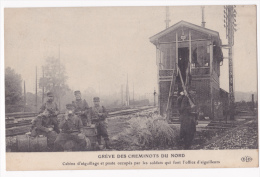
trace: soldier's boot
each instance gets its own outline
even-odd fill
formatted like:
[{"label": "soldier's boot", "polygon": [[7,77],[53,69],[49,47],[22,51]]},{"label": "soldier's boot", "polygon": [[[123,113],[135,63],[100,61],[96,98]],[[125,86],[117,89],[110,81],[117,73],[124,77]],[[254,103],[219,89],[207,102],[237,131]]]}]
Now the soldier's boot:
[{"label": "soldier's boot", "polygon": [[98,136],[97,139],[98,145],[98,149],[101,150],[102,150],[104,146],[102,145],[101,141],[101,137]]},{"label": "soldier's boot", "polygon": [[111,149],[109,140],[105,140],[105,145],[106,149]]},{"label": "soldier's boot", "polygon": [[101,142],[101,137],[98,136],[97,139],[98,145],[102,145]]}]

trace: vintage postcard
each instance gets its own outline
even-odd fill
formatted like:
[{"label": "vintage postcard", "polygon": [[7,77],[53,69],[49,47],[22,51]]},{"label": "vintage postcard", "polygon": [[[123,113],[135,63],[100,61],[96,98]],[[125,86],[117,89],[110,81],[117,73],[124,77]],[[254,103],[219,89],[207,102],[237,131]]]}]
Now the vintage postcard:
[{"label": "vintage postcard", "polygon": [[257,5],[208,5],[200,6],[80,7],[54,7],[4,8],[5,131],[6,171],[71,170],[122,169],[236,168],[258,167],[259,146],[258,134],[257,21]]}]

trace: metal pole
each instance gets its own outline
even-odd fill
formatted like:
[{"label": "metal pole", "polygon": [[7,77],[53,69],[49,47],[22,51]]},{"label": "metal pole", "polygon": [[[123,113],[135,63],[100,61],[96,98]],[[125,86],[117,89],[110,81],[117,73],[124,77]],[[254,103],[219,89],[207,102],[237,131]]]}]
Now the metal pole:
[{"label": "metal pole", "polygon": [[42,92],[42,105],[44,102],[44,87],[45,83],[44,72],[44,67],[42,65],[43,78]]},{"label": "metal pole", "polygon": [[59,98],[59,111],[60,109],[60,91],[61,93],[60,86],[61,79],[60,72],[60,44],[59,46],[59,94],[58,92]]},{"label": "metal pole", "polygon": [[156,92],[154,88],[154,108],[156,105],[156,98],[155,95],[156,97]]},{"label": "metal pole", "polygon": [[123,84],[121,84],[121,103],[122,107],[124,103],[123,94]]},{"label": "metal pole", "polygon": [[24,82],[24,111],[25,113],[26,105],[26,93],[25,80]]},{"label": "metal pole", "polygon": [[254,106],[255,108],[254,101],[254,94],[252,94],[252,111],[254,111]]},{"label": "metal pole", "polygon": [[35,99],[36,105],[35,103],[36,107],[36,112],[38,112],[37,101],[37,65],[36,67],[36,86],[35,84],[36,88],[35,86],[36,95]]},{"label": "metal pole", "polygon": [[133,108],[135,106],[134,101],[134,82],[133,85]]},{"label": "metal pole", "polygon": [[[189,71],[191,74],[191,62],[192,64],[191,57],[192,59],[191,55],[192,51],[191,44],[191,33],[189,30]],[[187,76],[186,75],[186,77],[187,77]],[[186,82],[186,84],[187,84],[187,83]]]},{"label": "metal pole", "polygon": [[[176,31],[176,68],[177,70],[178,62],[178,35]],[[177,71],[177,73],[178,73],[178,72]]]},{"label": "metal pole", "polygon": [[227,11],[228,9],[228,43],[230,47],[229,50],[228,54],[229,56],[229,85],[230,103],[230,120],[234,120],[234,97],[233,80],[233,31],[234,33],[233,29],[232,24],[233,26],[233,6],[228,6]]}]

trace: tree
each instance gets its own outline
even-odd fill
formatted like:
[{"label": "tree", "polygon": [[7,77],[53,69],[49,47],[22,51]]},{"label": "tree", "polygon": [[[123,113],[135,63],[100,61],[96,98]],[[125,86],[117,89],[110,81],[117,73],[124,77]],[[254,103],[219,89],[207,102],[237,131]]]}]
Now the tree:
[{"label": "tree", "polygon": [[44,66],[43,65],[44,71],[44,75],[46,76],[40,78],[39,85],[40,88],[45,88],[46,93],[50,91],[54,93],[55,97],[55,98],[60,99],[66,92],[69,88],[66,82],[68,78],[66,75],[66,73],[65,66],[61,63],[60,63],[59,59],[52,57],[50,57],[46,59],[46,62]]},{"label": "tree", "polygon": [[15,72],[14,70],[9,67],[8,66],[5,70],[5,98],[6,112],[16,112],[21,111],[23,107],[22,106],[22,82],[21,75],[16,73]]}]

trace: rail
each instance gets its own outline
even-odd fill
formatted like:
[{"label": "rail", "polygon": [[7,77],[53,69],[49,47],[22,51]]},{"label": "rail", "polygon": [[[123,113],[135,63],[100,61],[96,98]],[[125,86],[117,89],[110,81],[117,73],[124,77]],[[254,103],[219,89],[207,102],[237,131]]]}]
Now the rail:
[{"label": "rail", "polygon": [[[14,116],[14,115],[19,117],[10,117],[6,119],[6,136],[13,136],[23,134],[29,131],[30,129],[31,124],[31,120],[37,115],[39,114],[35,113],[27,114],[19,113],[12,114],[14,113],[10,114],[6,114],[7,117],[11,115]],[[116,109],[109,109],[108,112],[108,119],[112,117],[127,115],[133,114],[138,112],[146,110],[156,108],[153,106],[148,106],[146,107],[120,110]],[[22,117],[23,115],[28,117],[23,117],[25,119],[21,119]],[[11,121],[12,119],[14,121]],[[9,119],[10,121],[8,121]],[[113,112],[110,112],[111,111]],[[31,116],[28,116],[29,115]]]}]

